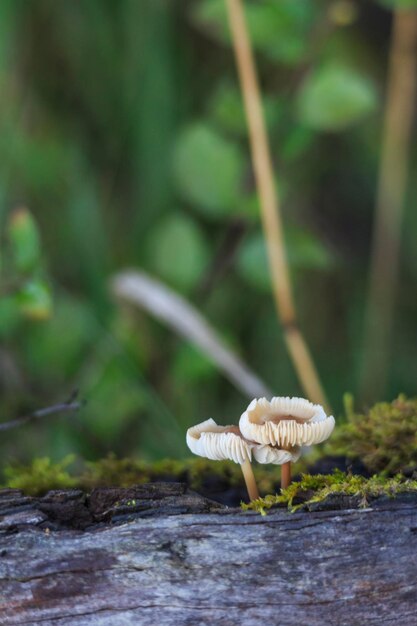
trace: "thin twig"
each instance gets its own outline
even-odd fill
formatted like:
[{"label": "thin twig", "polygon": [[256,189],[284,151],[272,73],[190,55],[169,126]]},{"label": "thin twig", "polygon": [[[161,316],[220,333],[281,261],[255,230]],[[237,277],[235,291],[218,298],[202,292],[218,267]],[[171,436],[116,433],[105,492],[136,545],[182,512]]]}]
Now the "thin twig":
[{"label": "thin twig", "polygon": [[249,38],[241,0],[226,0],[232,37],[246,112],[255,177],[260,198],[262,221],[267,248],[276,308],[280,319],[289,353],[301,384],[308,398],[323,405],[328,408],[327,400],[309,350],[298,325],[291,285],[284,241],[279,199],[275,183],[258,82],[251,43]]},{"label": "thin twig", "polygon": [[76,398],[79,392],[75,391],[66,402],[39,409],[25,416],[22,416],[8,422],[0,423],[0,432],[18,427],[28,422],[46,417],[53,414],[67,412],[73,412],[78,410],[83,406],[83,402],[76,401]]},{"label": "thin twig", "polygon": [[376,203],[371,259],[369,292],[366,312],[363,363],[361,390],[363,399],[368,401],[379,399],[385,388],[389,363],[390,343],[399,265],[401,231],[409,165],[409,154],[413,116],[416,96],[417,60],[417,9],[403,10],[397,9],[394,15],[389,58],[386,105]]}]

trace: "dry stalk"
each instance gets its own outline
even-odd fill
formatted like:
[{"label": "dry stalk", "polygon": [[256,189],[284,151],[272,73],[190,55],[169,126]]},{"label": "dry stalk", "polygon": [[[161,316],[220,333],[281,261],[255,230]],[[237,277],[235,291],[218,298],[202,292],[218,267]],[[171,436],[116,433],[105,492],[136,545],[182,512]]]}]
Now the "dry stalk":
[{"label": "dry stalk", "polygon": [[260,197],[262,223],[266,242],[274,296],[278,314],[283,330],[287,348],[301,384],[308,398],[313,401],[323,405],[328,409],[328,403],[310,352],[298,325],[291,285],[284,241],[279,199],[275,183],[270,151],[262,108],[261,99],[254,58],[241,0],[226,0],[232,37],[247,119],[252,158],[258,192]]},{"label": "dry stalk", "polygon": [[398,277],[401,231],[409,165],[409,153],[413,116],[415,105],[417,69],[417,9],[403,10],[397,9],[394,14],[389,59],[385,113],[375,212],[371,259],[369,291],[366,311],[363,362],[363,369],[361,379],[361,392],[364,400],[374,400],[383,393],[387,377],[390,351],[390,343]]}]

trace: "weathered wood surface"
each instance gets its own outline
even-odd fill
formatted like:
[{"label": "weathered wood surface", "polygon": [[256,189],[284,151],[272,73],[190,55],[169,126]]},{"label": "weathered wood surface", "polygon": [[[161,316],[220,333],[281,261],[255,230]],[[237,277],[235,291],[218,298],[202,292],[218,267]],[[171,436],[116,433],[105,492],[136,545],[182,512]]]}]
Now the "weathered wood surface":
[{"label": "weathered wood surface", "polygon": [[251,625],[362,626],[367,624],[417,626],[417,498],[411,496],[391,501],[379,501],[366,510],[320,511],[291,514],[283,510],[276,511],[263,518],[257,514],[221,508],[193,494],[180,484],[163,484],[123,490],[97,490],[88,498],[79,492],[53,493],[42,499],[25,498],[15,491],[0,492],[0,625],[85,626]]}]

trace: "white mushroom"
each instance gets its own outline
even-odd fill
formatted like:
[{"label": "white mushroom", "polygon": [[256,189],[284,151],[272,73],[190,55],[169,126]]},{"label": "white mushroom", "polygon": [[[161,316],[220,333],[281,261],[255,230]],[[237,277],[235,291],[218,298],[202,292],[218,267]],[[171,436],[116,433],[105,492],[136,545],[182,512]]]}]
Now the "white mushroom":
[{"label": "white mushroom", "polygon": [[296,447],[289,450],[281,449],[266,445],[260,445],[253,448],[253,455],[256,461],[262,464],[269,464],[282,465],[291,462],[297,462],[301,455],[301,447]]},{"label": "white mushroom", "polygon": [[239,427],[244,437],[261,444],[281,447],[285,448],[294,446],[318,444],[327,439],[333,430],[335,423],[333,416],[327,417],[322,407],[311,403],[301,398],[275,397],[270,402],[264,398],[252,401],[247,409],[242,415],[239,422]]},{"label": "white mushroom", "polygon": [[[294,450],[300,446],[308,446],[322,442],[329,437],[335,426],[334,416],[326,416],[323,408],[319,405],[313,404],[303,398],[273,397],[270,402],[265,398],[253,400],[240,418],[239,427],[244,437],[265,446],[272,446],[277,448],[281,454],[277,454],[277,458],[283,459],[282,451],[286,450],[294,454]],[[281,484],[284,489],[291,481],[290,464],[293,459],[282,462]],[[262,455],[266,453],[261,451],[256,454]],[[255,459],[258,456],[254,453]]]},{"label": "white mushroom", "polygon": [[228,459],[240,464],[247,488],[250,499],[253,500],[259,498],[259,495],[252,469],[250,462],[252,449],[256,444],[245,439],[240,432],[238,426],[220,426],[212,419],[210,419],[188,429],[186,437],[187,445],[194,454],[214,460],[223,460]]}]

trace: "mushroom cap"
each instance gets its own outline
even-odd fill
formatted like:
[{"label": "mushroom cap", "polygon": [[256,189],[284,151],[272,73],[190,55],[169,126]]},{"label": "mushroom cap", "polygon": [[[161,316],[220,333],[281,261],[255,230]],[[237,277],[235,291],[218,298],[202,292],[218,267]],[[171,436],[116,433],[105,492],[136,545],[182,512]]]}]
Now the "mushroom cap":
[{"label": "mushroom cap", "polygon": [[244,437],[260,444],[276,446],[280,448],[290,448],[296,446],[307,446],[320,443],[329,437],[335,426],[334,416],[326,416],[324,410],[320,405],[314,404],[302,398],[274,397],[269,401],[265,398],[253,400],[240,418],[239,427]]},{"label": "mushroom cap", "polygon": [[290,462],[296,463],[301,455],[301,447],[295,447],[289,450],[285,450],[266,445],[259,445],[253,448],[253,455],[256,461],[262,464],[270,464],[281,465]]},{"label": "mushroom cap", "polygon": [[213,419],[209,419],[188,429],[186,437],[187,445],[194,454],[213,460],[231,460],[242,465],[246,459],[251,460],[251,448],[256,444],[246,441],[240,433],[237,426],[219,426]]}]

